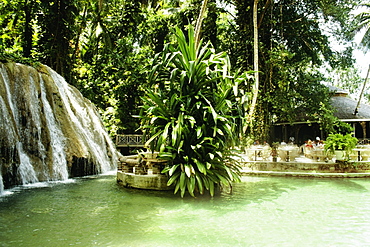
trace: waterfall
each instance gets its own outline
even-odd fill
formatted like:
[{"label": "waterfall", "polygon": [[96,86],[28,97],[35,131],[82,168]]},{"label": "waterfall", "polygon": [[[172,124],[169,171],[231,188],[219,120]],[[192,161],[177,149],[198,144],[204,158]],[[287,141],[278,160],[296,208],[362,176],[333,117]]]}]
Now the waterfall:
[{"label": "waterfall", "polygon": [[70,177],[88,175],[106,172],[115,168],[117,159],[117,152],[113,143],[104,127],[98,111],[92,103],[81,95],[79,91],[70,85],[58,74],[47,66],[42,66],[37,69],[24,65],[12,63],[0,64],[0,188],[0,192],[15,185],[19,185],[41,181],[60,180],[65,180]]},{"label": "waterfall", "polygon": [[2,176],[0,173],[0,196],[4,190],[3,179],[2,180]]},{"label": "waterfall", "polygon": [[18,174],[22,184],[25,184],[38,182],[38,179],[35,170],[34,170],[32,165],[30,159],[26,153],[24,152],[22,143],[18,141],[17,146],[17,148],[19,156],[19,161]]},{"label": "waterfall", "polygon": [[70,118],[73,125],[72,128],[77,132],[86,144],[88,149],[92,151],[91,155],[96,162],[102,165],[99,172],[106,172],[110,169],[110,165],[104,157],[108,151],[103,148],[101,141],[109,138],[102,125],[96,125],[95,123],[101,121],[96,112],[96,110],[93,105],[84,98],[82,96],[75,88],[70,87],[64,79],[64,78],[49,68],[49,72],[54,81],[57,85],[62,99],[66,108],[67,114]]},{"label": "waterfall", "polygon": [[50,144],[52,151],[51,150],[52,155],[53,171],[52,173],[54,177],[52,178],[55,180],[64,180],[68,179],[68,173],[67,166],[66,157],[64,149],[65,145],[65,142],[63,134],[56,121],[50,105],[46,97],[46,94],[44,82],[40,75],[41,94],[41,98],[43,105],[44,113],[45,115],[50,137]]}]

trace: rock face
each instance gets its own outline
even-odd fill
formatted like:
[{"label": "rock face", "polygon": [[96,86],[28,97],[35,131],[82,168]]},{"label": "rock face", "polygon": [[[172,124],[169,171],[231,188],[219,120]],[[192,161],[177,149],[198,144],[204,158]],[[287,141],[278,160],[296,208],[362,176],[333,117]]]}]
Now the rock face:
[{"label": "rock face", "polygon": [[47,66],[43,66],[37,69],[24,65],[12,63],[0,64],[0,193],[4,189],[17,185],[52,180],[64,180],[72,177],[102,173],[114,169],[117,163],[118,155],[113,143],[103,126],[100,116],[92,103],[81,95],[77,89],[71,86],[58,74]]}]

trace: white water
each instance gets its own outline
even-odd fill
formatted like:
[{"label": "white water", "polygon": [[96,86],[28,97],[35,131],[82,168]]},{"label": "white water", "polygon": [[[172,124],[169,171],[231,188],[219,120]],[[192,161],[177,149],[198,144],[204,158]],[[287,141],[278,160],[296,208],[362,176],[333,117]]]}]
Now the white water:
[{"label": "white water", "polygon": [[0,194],[1,196],[4,190],[3,179],[1,173],[0,176]]},{"label": "white water", "polygon": [[[103,129],[103,126],[94,124],[101,121],[96,113],[96,110],[89,101],[87,105],[85,101],[81,101],[81,95],[79,91],[75,90],[68,85],[64,78],[49,68],[50,75],[58,86],[59,92],[66,107],[69,116],[74,124],[73,128],[78,132],[79,132],[87,145],[88,150],[90,150],[94,161],[101,165],[99,173],[104,173],[112,169],[112,165],[108,161],[107,155],[108,151],[104,144],[106,139],[110,139],[108,135]],[[113,148],[111,145],[109,148]]]},{"label": "white water", "polygon": [[[68,84],[63,78],[50,68],[46,67],[49,76],[37,71],[33,68],[18,64],[11,65],[7,67],[0,63],[0,155],[4,155],[0,161],[0,195],[4,190],[5,184],[12,185],[17,182],[21,185],[36,183],[40,181],[46,181],[67,180],[70,175],[68,168],[72,166],[73,158],[83,158],[94,165],[94,170],[100,173],[104,173],[115,168],[117,155],[114,145],[104,127],[97,111],[90,101],[82,97],[79,91]],[[77,145],[72,147],[67,145]]]},{"label": "white water", "polygon": [[27,154],[24,152],[22,143],[20,142],[17,143],[17,148],[19,156],[19,159],[20,163],[18,169],[19,176],[21,179],[22,184],[34,183],[38,182],[38,177],[37,179],[36,173],[33,167]]},{"label": "white water", "polygon": [[52,180],[64,180],[68,179],[68,175],[66,157],[64,149],[65,147],[64,138],[63,134],[56,121],[53,113],[50,104],[46,98],[45,88],[44,81],[40,75],[41,95],[41,99],[43,103],[44,114],[46,115],[46,120],[48,128],[51,141],[52,157],[53,170],[52,175]]},{"label": "white water", "polygon": [[[4,138],[4,141],[9,142],[16,139],[16,135],[17,135],[15,128],[14,129],[15,123],[15,119],[17,119],[18,112],[14,107],[12,96],[10,92],[9,86],[7,82],[9,81],[9,78],[4,67],[0,65],[0,74],[1,78],[4,82],[6,93],[5,97],[2,95],[0,95],[1,104],[0,127],[1,127],[0,131],[2,131],[2,138]],[[9,105],[10,109],[10,111],[9,111],[6,106]],[[15,144],[15,141],[14,143],[11,144]]]},{"label": "white water", "polygon": [[[29,109],[29,114],[27,117],[27,126],[23,127],[19,118],[20,116],[18,115],[16,120],[17,126],[17,130],[25,137],[27,143],[35,143],[37,147],[37,151],[42,163],[45,164],[47,157],[47,152],[44,144],[42,141],[42,107],[39,100],[38,94],[40,93],[37,87],[39,84],[30,74],[27,81],[29,84],[25,83],[22,88],[24,93],[28,92],[29,96],[25,98],[27,98],[27,105]],[[24,184],[33,183],[38,181],[36,173],[33,168],[32,162],[30,160],[27,156],[22,147],[22,150],[18,149],[18,152],[22,152],[22,155],[27,157],[26,161],[21,161],[20,167],[26,165],[22,163],[26,163],[30,172],[33,171],[36,181],[28,181],[22,183]],[[50,173],[47,166],[44,166],[44,169],[41,171],[43,176],[48,180],[49,180]],[[19,105],[19,102],[15,101],[14,102],[15,109],[17,102]],[[46,119],[51,116],[46,115],[45,117]],[[47,125],[45,129],[47,129],[51,126]],[[20,137],[20,142],[22,142]],[[21,87],[21,85],[18,86]]]}]

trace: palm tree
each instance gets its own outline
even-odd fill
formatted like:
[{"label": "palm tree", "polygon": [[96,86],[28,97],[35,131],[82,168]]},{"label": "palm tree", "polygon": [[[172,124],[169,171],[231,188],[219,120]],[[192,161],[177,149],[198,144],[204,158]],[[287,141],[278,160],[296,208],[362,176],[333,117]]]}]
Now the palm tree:
[{"label": "palm tree", "polygon": [[356,18],[357,23],[354,29],[354,34],[362,33],[364,30],[364,34],[361,40],[360,44],[364,47],[368,49],[370,48],[370,3],[363,3],[365,4],[361,4],[360,7],[364,8],[364,11],[357,15]]},{"label": "palm tree", "polygon": [[258,95],[259,81],[259,58],[258,51],[259,53],[258,44],[258,19],[257,21],[258,15],[258,0],[254,0],[253,7],[253,22],[254,46],[253,44],[254,50],[254,70],[255,82],[253,86],[253,97],[248,117],[248,121],[247,122],[248,124],[252,123],[252,120],[257,102]]}]

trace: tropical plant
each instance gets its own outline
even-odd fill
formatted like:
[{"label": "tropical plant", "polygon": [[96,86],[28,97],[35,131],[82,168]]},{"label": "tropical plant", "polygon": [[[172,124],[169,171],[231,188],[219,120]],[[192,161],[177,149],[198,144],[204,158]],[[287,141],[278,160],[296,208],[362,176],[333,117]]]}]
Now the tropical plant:
[{"label": "tropical plant", "polygon": [[357,138],[352,136],[351,134],[347,134],[345,135],[337,133],[338,134],[329,134],[328,138],[324,142],[324,147],[325,151],[330,152],[328,153],[334,154],[336,150],[340,150],[344,151],[346,157],[350,157],[349,156],[354,148],[356,147],[358,140]]},{"label": "tropical plant", "polygon": [[364,10],[356,16],[357,25],[355,23],[354,34],[361,33],[363,30],[364,34],[361,40],[361,45],[365,48],[370,48],[370,3],[365,3],[358,5],[364,9]]},{"label": "tropical plant", "polygon": [[[353,30],[354,23],[349,21],[349,13],[360,0],[304,0],[300,1],[292,0],[279,1],[263,0],[232,1],[228,0],[183,0],[150,1],[120,0],[64,0],[0,0],[0,57],[15,59],[19,62],[26,61],[21,56],[33,59],[46,64],[60,73],[96,105],[103,114],[107,126],[111,132],[134,132],[138,126],[137,119],[131,116],[137,115],[137,104],[141,104],[139,100],[139,85],[145,88],[143,76],[146,72],[144,68],[155,53],[162,51],[169,38],[169,30],[175,25],[182,28],[189,22],[195,24],[202,3],[207,6],[201,32],[204,42],[211,41],[216,51],[227,51],[230,56],[232,67],[245,71],[250,70],[259,71],[258,88],[255,80],[251,81],[245,91],[258,93],[255,110],[251,118],[255,120],[248,133],[251,139],[268,139],[272,121],[293,122],[296,116],[307,115],[312,122],[317,114],[321,102],[327,102],[318,84],[325,79],[320,76],[324,57],[334,67],[341,64],[347,69],[352,49],[345,52],[334,52],[329,49],[329,38],[321,30],[322,18],[333,23],[330,27],[330,38],[346,37],[349,29]],[[258,38],[258,68],[253,68],[254,47],[253,37]],[[364,13],[358,21],[366,29],[368,11]],[[258,23],[253,22],[253,10],[257,14]],[[258,37],[252,34],[257,23]],[[253,7],[258,1],[258,9]]]},{"label": "tropical plant", "polygon": [[207,190],[213,196],[216,188],[226,186],[232,187],[232,182],[240,180],[239,165],[232,160],[230,148],[239,143],[244,123],[245,111],[248,105],[247,96],[239,91],[244,85],[245,79],[241,77],[235,79],[229,75],[229,63],[228,56],[224,53],[216,54],[209,44],[202,46],[202,40],[197,49],[195,45],[193,26],[188,27],[188,40],[179,28],[175,28],[176,45],[167,44],[162,52],[155,57],[148,79],[151,87],[145,89],[144,104],[141,111],[142,129],[150,138],[147,143],[153,151],[159,151],[159,157],[168,161],[167,166],[162,172],[169,175],[168,185],[175,185],[174,193],[181,191],[182,197],[187,190],[192,197],[197,193],[202,194]]},{"label": "tropical plant", "polygon": [[333,111],[332,107],[328,108],[328,106],[322,103],[320,103],[319,116],[318,114],[317,118],[320,122],[320,128],[328,134],[336,134],[334,133],[348,134],[353,133],[354,129],[351,125],[345,122],[341,121],[335,116],[333,115]]},{"label": "tropical plant", "polygon": [[[332,37],[342,37],[344,27],[349,26],[348,13],[354,4],[352,0],[330,1],[307,0],[297,1],[293,0],[281,1],[259,0],[258,5],[258,32],[259,52],[258,69],[253,69],[259,72],[259,96],[256,104],[256,113],[253,117],[254,121],[249,134],[255,135],[255,139],[268,139],[269,131],[273,119],[280,122],[293,122],[302,120],[295,117],[304,115],[312,121],[319,110],[321,102],[329,104],[327,95],[323,93],[324,87],[320,86],[321,82],[325,80],[322,75],[322,65],[326,59],[334,67],[347,60],[348,53],[338,54],[331,49],[328,36],[322,30],[322,19],[329,20],[340,25],[331,25]],[[253,46],[255,47],[253,40],[253,15],[255,0],[247,0],[245,1],[232,1],[235,7],[235,16],[234,20],[235,26],[230,25],[229,34],[226,38],[227,42],[232,65],[246,69],[251,69],[253,64]],[[251,90],[254,85],[250,85]]]}]

